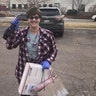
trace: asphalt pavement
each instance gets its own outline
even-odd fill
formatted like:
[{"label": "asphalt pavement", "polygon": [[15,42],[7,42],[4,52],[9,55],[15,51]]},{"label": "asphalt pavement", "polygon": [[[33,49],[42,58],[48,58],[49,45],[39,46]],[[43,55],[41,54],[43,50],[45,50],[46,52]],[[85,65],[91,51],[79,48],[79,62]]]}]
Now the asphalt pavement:
[{"label": "asphalt pavement", "polygon": [[[96,96],[96,31],[94,30],[70,29],[65,29],[65,32],[63,38],[60,38],[56,37],[56,42],[58,50],[58,52],[56,60],[52,65],[53,68],[56,73],[61,79],[63,83],[69,92],[69,96]],[[0,65],[0,92],[1,96],[19,96],[18,93],[18,84],[14,74],[15,74],[15,67],[17,63],[18,55],[18,47],[17,49],[9,50],[6,49],[5,41],[2,39],[2,36],[6,27],[4,27],[0,26]]]}]

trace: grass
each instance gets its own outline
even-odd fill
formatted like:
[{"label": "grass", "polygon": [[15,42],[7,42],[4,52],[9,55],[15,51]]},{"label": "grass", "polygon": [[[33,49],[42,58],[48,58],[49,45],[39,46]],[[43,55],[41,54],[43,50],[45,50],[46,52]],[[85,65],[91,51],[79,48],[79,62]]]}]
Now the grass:
[{"label": "grass", "polygon": [[[12,21],[0,21],[0,26],[9,26],[11,22]],[[20,26],[28,25],[27,24],[27,22],[25,21],[20,21]]]},{"label": "grass", "polygon": [[74,29],[96,29],[96,22],[90,22],[92,23],[88,22],[65,22],[65,28]]},{"label": "grass", "polygon": [[[64,27],[67,29],[92,29],[96,30],[96,22],[65,22]],[[0,26],[6,26],[10,25],[10,22],[8,21],[1,21],[0,24]],[[26,21],[20,21],[20,26],[24,26],[28,24],[27,23]]]}]

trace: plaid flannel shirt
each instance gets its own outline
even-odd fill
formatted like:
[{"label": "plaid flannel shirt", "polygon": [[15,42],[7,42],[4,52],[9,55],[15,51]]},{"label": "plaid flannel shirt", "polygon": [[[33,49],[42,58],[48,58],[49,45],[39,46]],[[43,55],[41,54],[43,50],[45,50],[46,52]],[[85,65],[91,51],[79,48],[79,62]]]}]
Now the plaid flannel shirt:
[{"label": "plaid flannel shirt", "polygon": [[[29,39],[27,36],[28,30],[30,28],[26,27],[28,28],[24,28],[18,31],[14,31],[10,36],[10,37],[7,38],[7,42],[6,43],[7,49],[12,49],[18,47],[19,44],[19,53],[18,64],[16,66],[15,74],[17,79],[19,80],[17,81],[20,81],[22,77],[23,72],[25,67],[26,62],[30,62],[28,51],[26,44],[27,41],[28,43]],[[38,43],[38,49],[37,56],[35,61],[37,62],[35,63],[39,63],[44,60],[47,60],[51,63],[54,61],[57,54],[57,50],[56,45],[54,38],[54,37],[51,31],[48,30],[43,28],[39,28],[40,30],[40,37]]]}]

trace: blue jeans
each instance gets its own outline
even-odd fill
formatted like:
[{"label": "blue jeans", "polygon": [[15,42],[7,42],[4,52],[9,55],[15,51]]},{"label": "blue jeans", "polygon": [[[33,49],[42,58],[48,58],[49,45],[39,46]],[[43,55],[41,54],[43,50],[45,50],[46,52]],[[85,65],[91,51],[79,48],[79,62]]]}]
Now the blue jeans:
[{"label": "blue jeans", "polygon": [[23,96],[31,96],[29,95],[20,95]]}]

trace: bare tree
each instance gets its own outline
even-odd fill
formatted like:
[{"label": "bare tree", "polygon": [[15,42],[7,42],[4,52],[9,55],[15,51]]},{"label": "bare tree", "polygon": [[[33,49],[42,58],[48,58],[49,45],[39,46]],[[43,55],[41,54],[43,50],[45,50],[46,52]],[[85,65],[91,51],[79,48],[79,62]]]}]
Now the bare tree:
[{"label": "bare tree", "polygon": [[73,0],[73,3],[77,9],[78,10],[79,10],[81,5],[83,1],[84,0]]},{"label": "bare tree", "polygon": [[96,13],[96,4],[94,5],[89,8],[89,12],[91,12]]},{"label": "bare tree", "polygon": [[64,14],[65,14],[67,9],[65,8],[67,7],[62,7],[60,8],[63,15]]},{"label": "bare tree", "polygon": [[15,1],[19,2],[24,5],[24,0],[17,0]]},{"label": "bare tree", "polygon": [[80,11],[80,9],[82,9],[88,4],[93,1],[91,0],[72,0],[72,3],[76,9],[76,10]]}]

